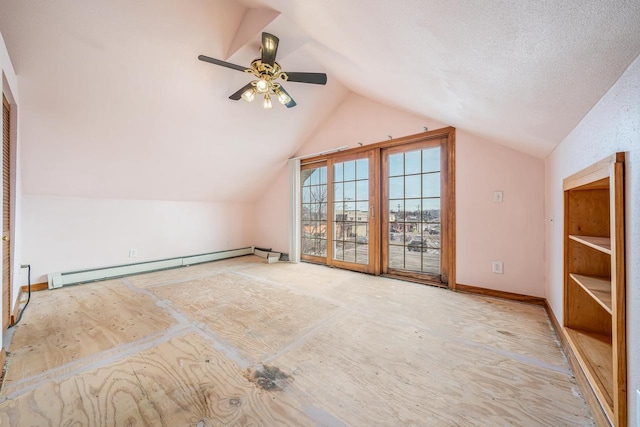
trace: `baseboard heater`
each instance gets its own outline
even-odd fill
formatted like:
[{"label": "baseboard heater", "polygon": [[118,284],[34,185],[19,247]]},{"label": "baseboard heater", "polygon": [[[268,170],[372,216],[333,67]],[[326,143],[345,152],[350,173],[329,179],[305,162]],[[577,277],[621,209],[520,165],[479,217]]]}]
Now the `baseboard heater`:
[{"label": "baseboard heater", "polygon": [[215,252],[204,254],[180,257],[115,266],[67,272],[53,273],[48,274],[48,289],[60,288],[64,286],[115,278],[161,270],[181,267],[252,254],[255,252],[253,246],[244,248]]}]

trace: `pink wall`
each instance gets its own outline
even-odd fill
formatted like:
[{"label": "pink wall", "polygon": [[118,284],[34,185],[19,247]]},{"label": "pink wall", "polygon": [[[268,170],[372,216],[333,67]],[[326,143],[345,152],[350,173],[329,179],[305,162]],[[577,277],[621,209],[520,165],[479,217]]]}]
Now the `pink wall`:
[{"label": "pink wall", "polygon": [[[251,231],[251,205],[243,203],[222,203],[97,199],[25,195],[23,201],[24,249],[22,259],[32,265],[32,284],[47,281],[46,274],[81,269],[115,265],[187,255],[192,255],[210,252],[251,246],[253,242]],[[137,258],[129,258],[129,251],[132,247],[138,251]]]},{"label": "pink wall", "polygon": [[[456,175],[457,265],[457,283],[535,296],[544,297],[544,165],[542,160],[490,142],[461,131],[457,131]],[[491,268],[493,260],[504,261],[504,274],[493,274]],[[493,203],[493,191],[503,191],[503,203]]]},{"label": "pink wall", "polygon": [[561,321],[563,314],[562,306],[563,272],[562,256],[563,244],[563,202],[562,179],[618,151],[626,152],[625,179],[626,206],[627,316],[628,396],[630,425],[638,426],[637,397],[635,390],[640,389],[640,224],[640,168],[638,164],[640,156],[640,62],[638,58],[619,80],[582,120],[579,124],[546,159],[546,276],[546,294],[555,315]]},{"label": "pink wall", "polygon": [[[536,296],[544,296],[544,165],[542,160],[520,153],[461,131],[456,130],[457,157],[457,282],[465,284]],[[353,147],[360,141],[365,144],[386,140],[388,134],[397,137],[423,132],[423,126],[434,129],[446,126],[431,119],[417,116],[378,103],[351,93],[311,138],[297,152],[297,156],[346,145]],[[286,252],[288,248],[288,170],[284,163],[281,172],[265,194],[256,204],[256,245],[273,247],[277,250]],[[504,274],[498,275],[491,272],[491,260],[503,260]],[[497,190],[504,191],[504,204],[493,204],[493,193]]]}]

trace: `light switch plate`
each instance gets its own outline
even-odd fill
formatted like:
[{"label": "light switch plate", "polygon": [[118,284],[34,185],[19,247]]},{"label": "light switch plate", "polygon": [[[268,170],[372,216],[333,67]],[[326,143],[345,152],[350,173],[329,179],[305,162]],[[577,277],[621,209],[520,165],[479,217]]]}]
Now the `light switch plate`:
[{"label": "light switch plate", "polygon": [[494,203],[502,203],[503,201],[503,192],[501,191],[495,191],[494,194],[493,199]]},{"label": "light switch plate", "polygon": [[492,261],[492,272],[498,274],[503,274],[503,262],[501,261]]}]

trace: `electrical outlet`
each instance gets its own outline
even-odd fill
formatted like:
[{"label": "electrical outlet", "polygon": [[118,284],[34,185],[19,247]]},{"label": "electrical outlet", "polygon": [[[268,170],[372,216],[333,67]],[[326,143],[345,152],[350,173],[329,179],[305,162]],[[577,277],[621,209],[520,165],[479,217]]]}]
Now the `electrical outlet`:
[{"label": "electrical outlet", "polygon": [[503,192],[501,191],[495,191],[494,194],[493,199],[494,203],[502,203],[503,201]]},{"label": "electrical outlet", "polygon": [[501,261],[492,261],[492,272],[496,274],[503,274],[503,262]]},{"label": "electrical outlet", "polygon": [[129,253],[129,257],[132,258],[138,257],[137,256],[137,249],[130,249]]}]

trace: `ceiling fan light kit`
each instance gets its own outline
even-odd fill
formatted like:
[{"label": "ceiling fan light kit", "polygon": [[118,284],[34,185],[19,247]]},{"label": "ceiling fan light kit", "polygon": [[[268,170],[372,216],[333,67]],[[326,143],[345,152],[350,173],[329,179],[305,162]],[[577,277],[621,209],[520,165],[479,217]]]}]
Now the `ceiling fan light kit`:
[{"label": "ceiling fan light kit", "polygon": [[267,109],[271,109],[272,107],[271,99],[269,93],[266,93],[264,98],[263,107],[263,108]]},{"label": "ceiling fan light kit", "polygon": [[278,79],[285,81],[325,85],[327,80],[326,74],[322,73],[293,72],[287,73],[283,72],[280,66],[275,60],[279,41],[277,37],[268,33],[262,33],[261,56],[252,61],[249,69],[241,66],[202,55],[197,59],[217,65],[249,73],[259,79],[252,81],[233,94],[229,98],[233,100],[243,99],[248,102],[252,102],[258,94],[264,95],[263,108],[268,109],[272,108],[271,95],[275,95],[279,102],[289,108],[298,105],[291,97],[280,83],[274,81]]}]

